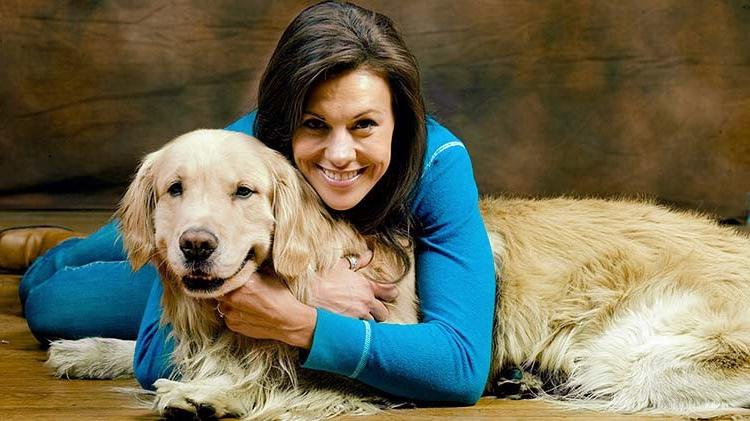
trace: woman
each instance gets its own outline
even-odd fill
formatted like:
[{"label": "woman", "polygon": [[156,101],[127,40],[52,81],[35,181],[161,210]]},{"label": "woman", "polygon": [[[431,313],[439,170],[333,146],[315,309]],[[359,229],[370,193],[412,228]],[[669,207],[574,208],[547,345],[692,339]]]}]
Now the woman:
[{"label": "woman", "polygon": [[[350,221],[365,234],[376,235],[407,255],[403,245],[396,241],[396,234],[410,236],[416,251],[416,271],[423,323],[406,326],[382,324],[368,319],[385,317],[383,304],[374,298],[391,299],[394,291],[368,282],[355,271],[365,263],[342,264],[322,275],[315,308],[298,302],[287,290],[274,288],[274,280],[254,274],[242,288],[224,296],[219,307],[229,328],[240,334],[283,341],[307,350],[302,367],[341,374],[407,399],[473,404],[481,395],[489,372],[495,292],[493,261],[487,235],[478,211],[478,196],[468,155],[461,141],[425,114],[416,61],[387,17],[350,4],[325,2],[307,8],[298,15],[283,34],[260,82],[257,113],[248,114],[227,128],[254,135],[289,158],[312,185],[333,214]],[[161,286],[152,267],[133,273],[127,269],[115,223],[85,239],[67,240],[37,260],[23,279],[20,293],[30,328],[39,339],[101,335],[129,338],[140,320],[134,369],[139,382],[148,389],[155,379],[170,375],[168,326],[159,326]],[[133,291],[151,289],[149,297],[133,296]]]}]

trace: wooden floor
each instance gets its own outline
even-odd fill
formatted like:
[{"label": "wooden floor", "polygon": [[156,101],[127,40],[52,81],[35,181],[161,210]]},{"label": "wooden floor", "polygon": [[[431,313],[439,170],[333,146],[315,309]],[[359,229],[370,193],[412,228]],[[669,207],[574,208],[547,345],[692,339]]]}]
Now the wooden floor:
[{"label": "wooden floor", "polygon": [[[150,410],[138,408],[130,397],[116,391],[112,388],[137,386],[134,380],[103,381],[63,380],[52,378],[42,364],[46,356],[30,333],[21,313],[17,292],[20,277],[16,275],[0,275],[0,380],[0,420],[43,420],[47,419],[104,420],[148,420],[159,419]],[[548,403],[536,401],[506,401],[486,397],[473,407],[453,408],[424,408],[394,411],[374,418],[385,418],[400,420],[453,419],[600,419],[639,419],[639,416],[621,416],[571,412]],[[4,227],[31,224],[58,224],[89,233],[106,222],[110,214],[103,212],[0,212],[0,230]]]}]

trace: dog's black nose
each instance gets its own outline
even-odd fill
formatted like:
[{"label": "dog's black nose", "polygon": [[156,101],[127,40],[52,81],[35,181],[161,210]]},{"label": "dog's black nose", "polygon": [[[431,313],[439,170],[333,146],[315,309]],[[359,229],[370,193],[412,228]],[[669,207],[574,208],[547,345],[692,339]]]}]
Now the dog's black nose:
[{"label": "dog's black nose", "polygon": [[208,231],[200,229],[191,229],[184,232],[180,237],[179,241],[180,249],[188,262],[203,262],[214,252],[218,245],[218,240],[214,234]]}]

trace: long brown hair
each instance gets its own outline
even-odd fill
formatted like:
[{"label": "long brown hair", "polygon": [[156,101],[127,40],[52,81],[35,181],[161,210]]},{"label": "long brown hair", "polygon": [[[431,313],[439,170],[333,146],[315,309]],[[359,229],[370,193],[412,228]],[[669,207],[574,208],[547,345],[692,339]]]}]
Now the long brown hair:
[{"label": "long brown hair", "polygon": [[405,247],[396,240],[399,236],[411,239],[412,218],[409,204],[412,194],[421,174],[426,145],[425,122],[425,109],[418,66],[415,58],[410,52],[390,19],[382,14],[348,3],[326,1],[306,8],[291,22],[282,35],[261,79],[258,95],[258,109],[254,130],[256,136],[268,146],[282,153],[292,162],[292,135],[302,120],[303,110],[308,93],[316,84],[347,71],[363,67],[382,76],[389,84],[395,121],[390,164],[383,177],[361,202],[351,209],[332,213],[348,220],[363,234],[376,235],[407,257]]}]

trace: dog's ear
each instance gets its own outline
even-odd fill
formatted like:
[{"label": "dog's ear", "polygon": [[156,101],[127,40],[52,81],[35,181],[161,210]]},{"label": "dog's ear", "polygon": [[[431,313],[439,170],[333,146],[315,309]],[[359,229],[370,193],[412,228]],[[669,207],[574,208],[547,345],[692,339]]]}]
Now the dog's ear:
[{"label": "dog's ear", "polygon": [[150,260],[155,248],[155,236],[153,218],[153,213],[156,203],[154,168],[155,162],[159,154],[159,150],[146,156],[141,163],[135,177],[126,192],[115,215],[120,222],[120,229],[122,233],[125,247],[133,269],[138,270]]},{"label": "dog's ear", "polygon": [[274,177],[273,209],[275,220],[275,226],[272,253],[274,266],[274,270],[283,277],[296,277],[309,270],[316,270],[318,263],[316,248],[325,246],[326,228],[331,226],[330,217],[324,211],[318,195],[297,170],[281,154],[269,150],[269,161]]}]

